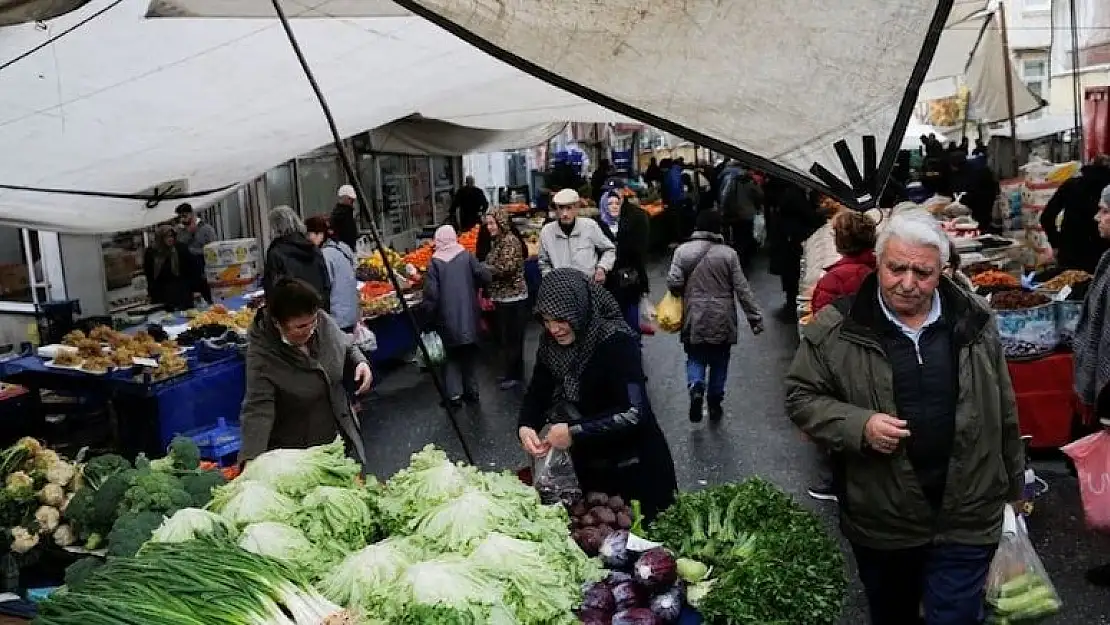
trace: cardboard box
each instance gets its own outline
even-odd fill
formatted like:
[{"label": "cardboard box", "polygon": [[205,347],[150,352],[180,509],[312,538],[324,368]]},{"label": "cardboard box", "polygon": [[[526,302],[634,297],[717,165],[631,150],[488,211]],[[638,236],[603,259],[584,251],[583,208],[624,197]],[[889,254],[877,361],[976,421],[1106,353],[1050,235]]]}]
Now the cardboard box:
[{"label": "cardboard box", "polygon": [[206,267],[226,267],[230,265],[250,263],[257,264],[260,259],[260,249],[256,238],[244,238],[210,243],[204,247],[204,256]]},{"label": "cardboard box", "polygon": [[259,275],[257,263],[251,262],[247,263],[240,263],[223,266],[205,266],[205,276],[207,281],[211,284],[221,283],[230,281],[255,280]]}]

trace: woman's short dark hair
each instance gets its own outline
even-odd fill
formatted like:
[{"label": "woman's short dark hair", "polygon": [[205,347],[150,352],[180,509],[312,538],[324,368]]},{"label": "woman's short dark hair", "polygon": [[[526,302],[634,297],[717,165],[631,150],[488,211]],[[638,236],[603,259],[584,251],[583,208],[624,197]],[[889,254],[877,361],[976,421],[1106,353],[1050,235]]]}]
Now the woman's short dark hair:
[{"label": "woman's short dark hair", "polygon": [[314,314],[322,308],[322,300],[316,290],[310,285],[302,280],[293,278],[281,278],[266,292],[266,307],[270,316],[279,323],[295,318]]},{"label": "woman's short dark hair", "polygon": [[329,218],[321,215],[316,215],[306,219],[304,222],[307,232],[312,233],[318,233],[328,235],[330,228]]},{"label": "woman's short dark hair", "polygon": [[717,234],[721,234],[722,230],[722,220],[721,213],[715,210],[705,210],[698,213],[695,222],[695,230]]},{"label": "woman's short dark hair", "polygon": [[843,255],[855,255],[875,248],[877,236],[875,222],[865,214],[854,210],[842,210],[834,216],[832,223],[835,245],[838,252]]}]

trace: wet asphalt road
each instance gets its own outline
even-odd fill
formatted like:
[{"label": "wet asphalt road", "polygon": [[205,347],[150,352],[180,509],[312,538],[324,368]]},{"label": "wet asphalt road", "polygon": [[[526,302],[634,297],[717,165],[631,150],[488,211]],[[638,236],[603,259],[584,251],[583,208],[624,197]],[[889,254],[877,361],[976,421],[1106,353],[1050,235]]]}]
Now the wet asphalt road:
[{"label": "wet asphalt road", "polygon": [[[683,352],[675,336],[661,333],[644,339],[644,358],[652,403],[672,449],[680,488],[688,490],[758,474],[772,481],[821,514],[832,532],[836,532],[835,505],[811,501],[804,493],[815,473],[815,453],[784,415],[782,381],[797,342],[797,326],[774,318],[784,302],[776,280],[758,262],[750,280],[768,316],[766,332],[757,338],[743,332],[731,360],[725,418],[719,425],[691,424],[687,418]],[[1047,481],[1050,490],[1039,500],[1029,527],[1039,553],[1065,604],[1062,613],[1050,622],[1065,625],[1110,625],[1110,592],[1086,584],[1082,573],[1091,566],[1110,561],[1110,537],[1096,536],[1084,529],[1076,482],[1066,471],[1063,463],[1050,457],[1036,464],[1039,475]],[[430,442],[440,446],[456,459],[464,457],[430,380],[408,365],[390,373],[367,402],[363,424],[371,472],[383,478],[407,464],[409,455]],[[528,463],[516,440],[516,415],[521,391],[500,392],[495,384],[494,349],[489,348],[489,364],[481,373],[482,402],[479,407],[466,407],[457,414],[459,425],[479,466],[490,469],[515,469]],[[852,570],[853,581],[844,610],[843,625],[866,625],[865,599]],[[654,300],[662,296],[664,265],[651,267]],[[526,348],[527,367],[530,371],[538,327],[533,327]]]}]

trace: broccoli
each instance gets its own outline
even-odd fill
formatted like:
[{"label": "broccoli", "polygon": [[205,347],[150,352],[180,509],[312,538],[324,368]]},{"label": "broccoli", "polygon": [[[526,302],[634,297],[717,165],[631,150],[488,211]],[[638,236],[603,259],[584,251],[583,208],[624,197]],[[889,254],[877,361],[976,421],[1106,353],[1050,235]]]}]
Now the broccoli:
[{"label": "broccoli", "polygon": [[150,510],[159,514],[169,514],[179,509],[192,506],[193,498],[184,488],[181,480],[174,475],[152,471],[138,471],[119,504],[118,513],[120,517]]},{"label": "broccoli", "polygon": [[79,530],[79,535],[85,538],[94,533],[104,534],[108,532],[117,518],[121,503],[137,475],[136,470],[129,469],[112,475],[105,480],[97,491],[88,486],[75,492],[66,509],[66,518],[76,524]]},{"label": "broccoli", "polygon": [[122,516],[116,521],[108,535],[108,555],[127,557],[134,556],[143,544],[149,540],[153,532],[163,521],[163,515],[157,512],[145,511],[137,514]]},{"label": "broccoli", "polygon": [[193,471],[199,467],[200,459],[200,453],[198,447],[192,439],[184,436],[175,436],[167,448],[167,456],[150,462],[150,468],[155,471],[169,472],[174,471]]},{"label": "broccoli", "polygon": [[200,508],[206,505],[212,499],[212,489],[226,483],[223,475],[218,471],[199,471],[185,474],[180,478],[184,488],[192,497],[192,506]]},{"label": "broccoli", "polygon": [[85,557],[68,566],[65,570],[64,577],[64,582],[67,588],[72,590],[85,581],[91,574],[104,565],[103,559],[96,557]]},{"label": "broccoli", "polygon": [[95,490],[99,489],[107,479],[114,475],[132,468],[131,463],[121,456],[114,454],[104,454],[91,459],[84,465],[82,472],[86,485]]},{"label": "broccoli", "polygon": [[93,533],[88,536],[84,545],[84,548],[89,551],[93,551],[99,549],[104,540],[103,534],[97,533]]}]

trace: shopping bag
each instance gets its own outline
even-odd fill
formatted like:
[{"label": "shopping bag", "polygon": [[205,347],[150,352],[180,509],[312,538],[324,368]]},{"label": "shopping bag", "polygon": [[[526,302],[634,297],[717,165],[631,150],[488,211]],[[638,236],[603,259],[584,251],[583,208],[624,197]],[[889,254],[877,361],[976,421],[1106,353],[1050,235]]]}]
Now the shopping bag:
[{"label": "shopping bag", "polygon": [[649,325],[655,321],[657,314],[656,307],[650,300],[646,294],[641,299],[639,306],[640,323]]},{"label": "shopping bag", "polygon": [[574,468],[571,457],[567,451],[553,448],[544,456],[536,460],[532,471],[533,485],[544,504],[564,503],[572,505],[581,499],[582,493]]},{"label": "shopping bag", "polygon": [[1110,532],[1110,432],[1103,430],[1068,444],[1061,449],[1073,460],[1077,470],[1081,495],[1087,526],[1098,531]]},{"label": "shopping bag", "polygon": [[763,214],[757,213],[755,216],[753,226],[753,238],[757,246],[760,247],[765,246],[767,230],[766,229],[766,221]]},{"label": "shopping bag", "polygon": [[427,350],[431,362],[425,362],[423,351],[418,350],[417,357],[417,361],[419,365],[426,368],[441,364],[445,359],[445,350],[441,337],[434,331],[429,331],[421,334],[419,338]]},{"label": "shopping bag", "polygon": [[360,322],[355,327],[353,333],[353,342],[359,349],[365,353],[371,353],[377,349],[377,345],[376,336],[373,331],[366,327],[365,324]]},{"label": "shopping bag", "polygon": [[673,333],[681,330],[682,324],[682,299],[668,292],[656,307],[657,319],[659,327],[664,331]]},{"label": "shopping bag", "polygon": [[988,623],[1015,625],[1038,622],[1057,613],[1061,606],[1061,601],[1030,541],[1023,519],[1019,517],[1011,506],[1007,504],[1004,514],[1003,534],[988,573],[986,592],[988,611]]}]

